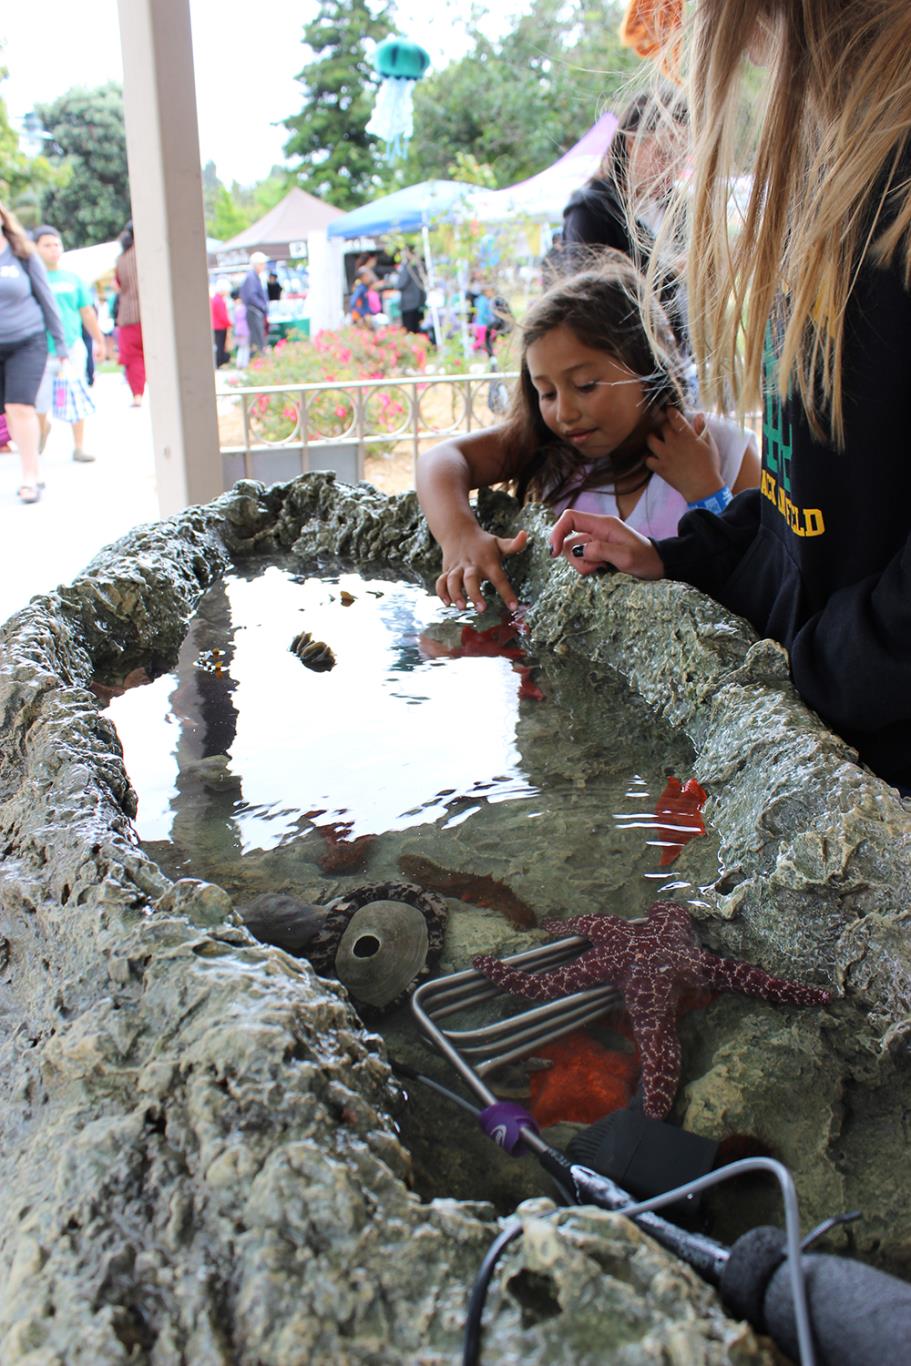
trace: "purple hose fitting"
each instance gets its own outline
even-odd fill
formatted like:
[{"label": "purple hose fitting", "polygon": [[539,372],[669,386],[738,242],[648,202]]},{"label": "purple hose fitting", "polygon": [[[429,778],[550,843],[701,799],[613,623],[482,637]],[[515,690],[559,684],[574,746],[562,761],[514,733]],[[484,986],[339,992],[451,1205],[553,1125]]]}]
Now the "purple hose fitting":
[{"label": "purple hose fitting", "polygon": [[522,1131],[525,1127],[536,1134],[540,1131],[533,1118],[524,1107],[516,1102],[502,1101],[489,1106],[479,1113],[479,1121],[484,1132],[499,1146],[510,1155],[522,1155],[523,1150]]}]

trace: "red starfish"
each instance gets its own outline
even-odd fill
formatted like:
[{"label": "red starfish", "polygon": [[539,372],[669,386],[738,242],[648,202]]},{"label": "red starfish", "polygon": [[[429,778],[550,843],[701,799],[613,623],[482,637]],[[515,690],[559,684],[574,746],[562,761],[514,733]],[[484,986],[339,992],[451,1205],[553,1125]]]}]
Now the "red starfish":
[{"label": "red starfish", "polygon": [[567,965],[537,974],[512,967],[486,955],[473,960],[474,967],[511,993],[535,1000],[550,1000],[605,981],[621,987],[641,1057],[644,1110],[650,1118],[661,1119],[670,1111],[679,1081],[680,1048],[675,1025],[675,1006],[682,989],[702,985],[718,991],[733,991],[782,1004],[826,1004],[832,997],[828,990],[771,976],[759,967],[739,960],[723,959],[699,947],[688,910],[674,902],[654,902],[644,924],[636,924],[611,915],[591,915],[565,920],[545,920],[542,928],[562,936],[573,934],[588,939],[593,946]]},{"label": "red starfish", "polygon": [[526,652],[519,643],[520,638],[528,632],[521,611],[511,615],[507,620],[479,631],[469,625],[462,626],[459,646],[452,648],[424,633],[419,638],[419,648],[425,658],[504,657],[512,660],[514,671],[520,676],[519,699],[545,700],[545,695],[532,677],[535,666],[521,663],[526,657]]},{"label": "red starfish", "polygon": [[673,863],[686,843],[694,838],[705,834],[705,827],[701,812],[708,796],[694,777],[684,783],[674,773],[667,775],[666,785],[655,808],[655,814],[667,822],[656,827],[656,832],[661,836],[664,843],[660,859],[660,866],[665,867]]}]

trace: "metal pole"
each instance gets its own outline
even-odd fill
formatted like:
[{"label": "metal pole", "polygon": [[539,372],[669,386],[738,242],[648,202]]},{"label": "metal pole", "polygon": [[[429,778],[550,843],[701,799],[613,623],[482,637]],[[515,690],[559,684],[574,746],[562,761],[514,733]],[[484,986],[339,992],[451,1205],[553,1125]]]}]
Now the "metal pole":
[{"label": "metal pole", "polygon": [[442,339],[439,314],[436,306],[435,297],[436,282],[431,248],[429,228],[425,220],[422,224],[422,236],[428,285],[428,298],[435,341],[438,346]]}]

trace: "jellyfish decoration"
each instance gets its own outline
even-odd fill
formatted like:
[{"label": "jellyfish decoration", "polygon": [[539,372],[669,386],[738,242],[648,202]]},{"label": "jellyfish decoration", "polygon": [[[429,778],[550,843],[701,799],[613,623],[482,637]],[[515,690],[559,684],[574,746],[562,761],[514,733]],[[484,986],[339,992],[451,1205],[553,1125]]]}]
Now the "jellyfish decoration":
[{"label": "jellyfish decoration", "polygon": [[413,92],[415,84],[425,73],[430,64],[430,56],[424,48],[403,38],[389,37],[379,44],[373,56],[373,64],[381,79],[372,114],[366,130],[386,143],[386,160],[391,161],[402,155],[406,144],[413,132]]}]

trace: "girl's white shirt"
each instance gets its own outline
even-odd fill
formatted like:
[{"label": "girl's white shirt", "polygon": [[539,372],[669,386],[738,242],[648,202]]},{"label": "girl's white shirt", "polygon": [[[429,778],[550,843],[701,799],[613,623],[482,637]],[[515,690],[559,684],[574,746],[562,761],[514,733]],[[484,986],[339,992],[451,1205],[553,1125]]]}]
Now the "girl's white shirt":
[{"label": "girl's white shirt", "polygon": [[[685,498],[657,474],[652,474],[630,515],[625,519],[627,526],[657,540],[675,536],[680,519],[688,509]],[[707,414],[706,426],[714,439],[719,452],[722,482],[731,488],[737,478],[746,452],[753,440],[751,434],[729,419]],[[594,488],[571,494],[551,505],[557,515],[568,507],[594,514],[620,516],[615,495],[611,491]],[[585,480],[590,466],[580,466],[579,483]]]}]

